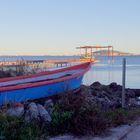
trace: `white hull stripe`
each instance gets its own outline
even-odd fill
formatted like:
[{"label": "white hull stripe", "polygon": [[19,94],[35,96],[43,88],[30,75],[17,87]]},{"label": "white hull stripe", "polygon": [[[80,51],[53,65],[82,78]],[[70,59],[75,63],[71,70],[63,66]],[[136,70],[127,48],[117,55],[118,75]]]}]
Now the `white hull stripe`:
[{"label": "white hull stripe", "polygon": [[0,87],[14,85],[27,83],[40,81],[52,79],[56,79],[62,77],[66,75],[69,75],[70,73],[70,75],[78,73],[83,71],[85,70],[79,69],[77,70],[71,70],[58,73],[54,74],[40,76],[31,78],[27,78],[18,80],[11,81],[3,82],[0,83]]}]

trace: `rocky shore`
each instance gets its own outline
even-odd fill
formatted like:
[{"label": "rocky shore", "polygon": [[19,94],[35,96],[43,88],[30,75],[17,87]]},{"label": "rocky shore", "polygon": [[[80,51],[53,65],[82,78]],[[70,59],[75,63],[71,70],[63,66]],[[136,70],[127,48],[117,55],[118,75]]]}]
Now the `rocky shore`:
[{"label": "rocky shore", "polygon": [[[102,84],[98,82],[95,82],[89,86],[82,86],[82,88],[81,92],[86,92],[87,90],[89,94],[87,95],[91,95],[92,100],[96,103],[101,105],[101,107],[106,108],[114,108],[121,107],[122,90],[122,86],[117,84],[116,82],[115,84],[115,82],[108,85],[102,85]],[[132,89],[128,88],[124,91],[126,91],[126,104],[127,108],[129,106],[139,106],[140,89]]]},{"label": "rocky shore", "polygon": [[[22,122],[24,127],[31,123],[36,124],[37,128],[41,129],[41,133],[36,132],[38,135],[44,133],[50,136],[68,133],[71,133],[75,135],[94,135],[99,134],[105,131],[108,127],[113,126],[119,125],[124,123],[128,123],[131,120],[140,115],[140,98],[139,100],[140,93],[140,89],[126,89],[126,108],[125,110],[121,108],[121,102],[122,86],[116,83],[112,83],[108,85],[103,85],[99,82],[95,82],[89,86],[82,85],[80,89],[77,93],[68,93],[56,96],[55,98],[47,100],[43,102],[31,102],[11,104],[7,104],[6,106],[2,106],[0,110],[1,110],[0,116],[5,117],[12,117],[20,119],[22,118]],[[8,127],[9,129],[9,124]],[[18,131],[20,130],[15,130]],[[22,132],[17,132],[20,133]]]},{"label": "rocky shore", "polygon": [[[81,96],[84,96],[86,102],[92,104],[99,106],[103,109],[110,109],[117,108],[121,107],[122,86],[121,85],[117,85],[117,83],[112,83],[109,85],[102,85],[102,84],[98,82],[95,82],[89,86],[82,85],[79,92],[75,94],[78,94]],[[33,119],[39,120],[39,114],[41,118],[42,116],[42,120],[47,121],[51,121],[50,115],[49,114],[53,112],[54,103],[61,102],[62,98],[61,100],[58,95],[54,100],[47,100],[43,103],[39,104],[39,103],[36,104],[35,102],[23,104],[19,103],[12,105],[10,105],[14,107],[10,107],[7,111],[6,109],[6,114],[12,116],[20,116],[24,114],[27,121],[29,121]],[[126,107],[136,107],[140,106],[140,98],[139,100],[140,94],[140,89],[128,89],[130,88],[126,89]],[[66,95],[61,95],[60,97],[65,96]],[[73,94],[75,93],[67,93],[69,94]],[[58,101],[56,98],[59,98]]]}]

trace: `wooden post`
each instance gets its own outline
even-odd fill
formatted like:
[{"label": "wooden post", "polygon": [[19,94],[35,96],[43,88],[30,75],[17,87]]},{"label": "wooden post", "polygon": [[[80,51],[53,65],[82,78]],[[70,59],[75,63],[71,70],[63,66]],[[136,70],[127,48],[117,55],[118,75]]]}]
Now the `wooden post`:
[{"label": "wooden post", "polygon": [[110,64],[110,47],[108,45],[108,64]]},{"label": "wooden post", "polygon": [[85,57],[87,57],[87,48],[85,48]]},{"label": "wooden post", "polygon": [[92,47],[91,50],[91,61],[92,63],[92,58],[93,56],[92,51]]},{"label": "wooden post", "polygon": [[112,45],[112,65],[114,62],[114,50]]},{"label": "wooden post", "polygon": [[125,89],[126,75],[126,60],[127,59],[123,58],[123,63],[122,76],[122,108],[125,108],[126,107],[125,102]]},{"label": "wooden post", "polygon": [[82,54],[81,49],[80,47],[80,58],[82,58]]}]

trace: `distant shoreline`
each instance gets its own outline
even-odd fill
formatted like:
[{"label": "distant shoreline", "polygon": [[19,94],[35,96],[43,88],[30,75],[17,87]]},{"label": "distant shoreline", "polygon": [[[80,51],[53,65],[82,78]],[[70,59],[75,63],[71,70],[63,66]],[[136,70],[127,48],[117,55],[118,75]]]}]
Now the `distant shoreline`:
[{"label": "distant shoreline", "polygon": [[[77,57],[81,55],[79,55],[0,55],[0,57]],[[129,55],[112,55],[115,56],[140,56],[140,54],[131,54]],[[107,55],[97,55],[98,56],[109,56]],[[93,56],[97,56],[95,55],[93,55]]]},{"label": "distant shoreline", "polygon": [[[130,55],[113,55],[113,57],[124,56],[131,56],[129,57],[134,56],[140,56],[140,54],[137,55],[133,54],[135,55],[132,54]],[[102,56],[109,56],[107,55],[99,55]]]}]

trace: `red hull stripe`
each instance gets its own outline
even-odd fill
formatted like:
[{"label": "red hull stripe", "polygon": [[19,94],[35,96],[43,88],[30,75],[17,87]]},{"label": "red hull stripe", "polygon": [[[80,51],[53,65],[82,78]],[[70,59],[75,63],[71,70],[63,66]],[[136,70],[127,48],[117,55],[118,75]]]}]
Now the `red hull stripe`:
[{"label": "red hull stripe", "polygon": [[56,70],[45,72],[41,72],[36,74],[32,74],[27,76],[19,76],[15,77],[5,78],[0,79],[0,82],[3,82],[10,81],[23,79],[36,77],[46,75],[57,73],[70,70],[83,69],[90,65],[90,62],[86,62],[88,63],[85,63],[73,66],[69,67]]},{"label": "red hull stripe", "polygon": [[[57,71],[61,72],[63,71],[67,69],[67,70],[71,70],[75,68],[74,67],[76,68],[74,69],[80,69],[78,68],[84,69],[84,71],[74,74],[73,75],[60,78],[51,80],[49,81],[45,81],[33,83],[29,83],[21,84],[13,86],[4,87],[0,87],[0,91],[2,92],[3,91],[16,90],[21,89],[34,87],[46,85],[55,83],[60,82],[61,82],[71,79],[76,78],[83,75],[90,67],[90,63],[85,63],[83,64],[79,64],[81,65],[74,66],[67,68],[61,69],[59,70],[55,70],[55,74],[56,72]],[[52,72],[54,72],[53,70]]]},{"label": "red hull stripe", "polygon": [[76,70],[71,70],[57,73],[53,74],[46,75],[35,77],[28,78],[16,80],[1,82],[0,83],[0,87],[4,87],[7,86],[21,84],[26,83],[39,82],[47,80],[45,81],[50,80],[51,80],[63,77],[74,74],[75,72],[75,74],[80,72],[84,70],[85,69],[78,69]]}]

